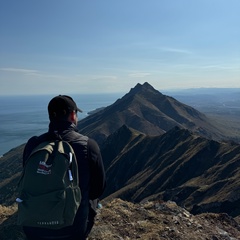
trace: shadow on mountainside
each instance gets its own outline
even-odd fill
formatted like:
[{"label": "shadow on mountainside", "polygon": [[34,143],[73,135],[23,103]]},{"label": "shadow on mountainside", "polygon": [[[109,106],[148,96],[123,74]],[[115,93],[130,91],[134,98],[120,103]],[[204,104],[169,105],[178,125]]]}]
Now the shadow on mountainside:
[{"label": "shadow on mountainside", "polygon": [[[186,210],[178,206],[172,201],[165,202],[161,201],[151,201],[139,204],[136,204],[124,201],[120,199],[114,199],[105,203],[103,200],[103,208],[99,209],[95,224],[88,239],[91,240],[105,240],[120,239],[124,240],[141,239],[147,239],[191,240],[189,239],[196,240],[224,240],[229,239],[233,240],[240,239],[240,227],[236,221],[226,214],[218,214],[208,213],[197,215],[192,215]],[[2,223],[0,227],[0,234],[1,240],[25,240],[25,239],[20,227],[16,225],[17,214],[15,213]]]}]

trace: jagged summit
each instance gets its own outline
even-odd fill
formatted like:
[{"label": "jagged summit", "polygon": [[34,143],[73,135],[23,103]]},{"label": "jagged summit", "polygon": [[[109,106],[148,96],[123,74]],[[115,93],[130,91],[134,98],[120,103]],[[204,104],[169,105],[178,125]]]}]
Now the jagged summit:
[{"label": "jagged summit", "polygon": [[135,96],[146,98],[153,98],[155,95],[157,98],[161,98],[165,96],[157,90],[151,85],[147,82],[146,82],[143,84],[138,83],[134,88],[131,88],[129,92],[125,95],[124,95],[122,99],[124,99],[124,100],[129,97],[137,97]]},{"label": "jagged summit", "polygon": [[129,93],[131,94],[135,94],[141,92],[151,91],[154,92],[158,92],[158,91],[154,89],[152,85],[151,85],[147,82],[146,82],[143,84],[138,83],[133,89],[132,87]]}]

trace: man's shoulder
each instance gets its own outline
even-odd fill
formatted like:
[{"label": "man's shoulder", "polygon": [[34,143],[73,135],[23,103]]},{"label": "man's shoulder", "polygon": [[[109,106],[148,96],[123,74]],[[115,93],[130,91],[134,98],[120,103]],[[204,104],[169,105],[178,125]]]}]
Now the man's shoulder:
[{"label": "man's shoulder", "polygon": [[94,152],[98,152],[100,151],[98,143],[92,138],[86,135],[84,135],[80,133],[75,131],[71,131],[71,132],[65,140],[69,142],[73,147],[81,145],[82,146],[86,146],[89,151]]},{"label": "man's shoulder", "polygon": [[89,148],[94,148],[98,147],[98,143],[92,138],[86,135],[81,134],[77,132],[76,131],[73,135],[74,139],[73,137],[73,142],[77,142],[87,144]]},{"label": "man's shoulder", "polygon": [[88,145],[88,137],[79,133],[80,132],[74,131],[69,131],[61,136],[63,141],[67,141],[73,147],[74,151],[79,151],[79,149],[84,150],[82,149],[87,149]]},{"label": "man's shoulder", "polygon": [[88,136],[86,136],[76,131],[69,131],[68,133],[62,136],[64,138],[62,139],[70,142],[84,141],[88,141],[89,137],[88,139]]}]

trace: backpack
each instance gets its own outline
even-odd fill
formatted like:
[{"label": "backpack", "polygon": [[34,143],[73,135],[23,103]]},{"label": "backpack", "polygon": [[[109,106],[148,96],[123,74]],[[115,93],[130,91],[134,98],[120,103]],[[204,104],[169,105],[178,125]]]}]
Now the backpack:
[{"label": "backpack", "polygon": [[55,140],[53,141],[47,141],[42,143],[35,148],[30,155],[25,164],[22,175],[19,182],[19,196],[16,200],[18,203],[18,224],[23,226],[38,227],[53,229],[57,229],[72,225],[77,211],[81,201],[81,192],[79,187],[78,174],[78,168],[76,158],[73,149],[69,143],[61,140]]}]

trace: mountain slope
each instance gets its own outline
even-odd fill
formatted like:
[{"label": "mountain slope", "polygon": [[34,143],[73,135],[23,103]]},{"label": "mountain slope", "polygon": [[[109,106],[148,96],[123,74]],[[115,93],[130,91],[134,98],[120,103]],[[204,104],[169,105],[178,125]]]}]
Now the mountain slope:
[{"label": "mountain slope", "polygon": [[0,187],[1,191],[0,198],[0,204],[6,205],[10,205],[14,203],[16,198],[16,191],[19,179],[21,174],[22,168],[22,156],[24,145],[15,148],[3,155],[4,156],[0,158]]},{"label": "mountain slope", "polygon": [[83,120],[79,121],[78,126],[81,132],[90,136],[97,140],[101,144],[111,134],[124,125],[151,136],[154,136],[162,134],[176,126],[188,129],[208,138],[218,139],[223,138],[221,131],[214,126],[206,116],[193,108],[179,102],[173,98],[163,95],[147,83],[142,84],[144,85],[138,84],[133,88],[124,96],[111,105],[96,113],[89,116]]},{"label": "mountain slope", "polygon": [[239,188],[240,184],[240,170],[238,169],[240,156],[240,145],[227,143],[222,143],[207,139],[194,134],[185,129],[181,129],[177,127],[160,136],[151,137],[140,134],[133,130],[124,126],[119,131],[108,138],[102,149],[102,153],[106,168],[108,181],[109,183],[105,195],[109,199],[119,197],[129,201],[139,202],[145,199],[162,199],[167,200],[171,199],[184,206],[196,213],[209,211],[218,212],[226,212],[234,216],[240,215],[240,192]]}]

